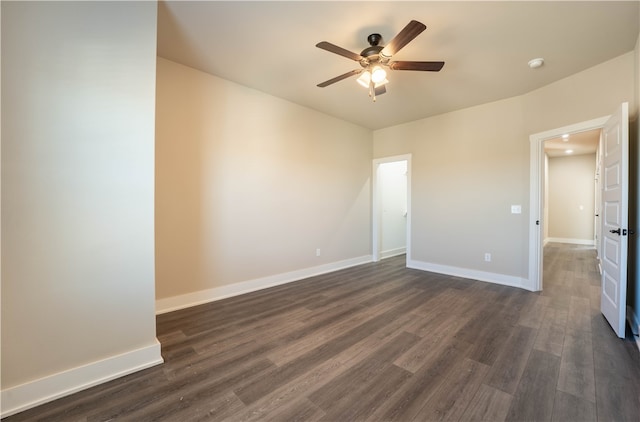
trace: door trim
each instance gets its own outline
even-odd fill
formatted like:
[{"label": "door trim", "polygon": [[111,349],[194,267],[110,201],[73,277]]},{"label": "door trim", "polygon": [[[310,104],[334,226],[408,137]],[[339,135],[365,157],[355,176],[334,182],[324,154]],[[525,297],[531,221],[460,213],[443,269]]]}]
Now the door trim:
[{"label": "door trim", "polygon": [[[542,235],[545,222],[543,218],[543,201],[542,196],[543,192],[544,160],[544,141],[566,134],[570,134],[603,128],[610,116],[605,116],[599,118],[554,129],[530,135],[530,197],[529,250],[529,270],[525,288],[531,291],[539,291],[543,289],[542,280]],[[535,221],[541,222],[538,226]]]},{"label": "door trim", "polygon": [[400,155],[373,159],[372,166],[372,258],[373,262],[378,262],[381,258],[381,235],[380,237],[382,219],[381,216],[381,196],[379,190],[379,184],[378,180],[379,174],[378,170],[380,165],[386,163],[402,161],[407,161],[407,212],[406,235],[406,262],[409,262],[411,257],[411,163],[411,154]]}]

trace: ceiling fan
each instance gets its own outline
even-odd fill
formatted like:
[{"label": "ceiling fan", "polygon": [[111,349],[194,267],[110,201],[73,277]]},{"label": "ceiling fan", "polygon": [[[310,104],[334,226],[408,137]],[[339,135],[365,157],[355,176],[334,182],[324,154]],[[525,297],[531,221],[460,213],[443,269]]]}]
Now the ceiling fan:
[{"label": "ceiling fan", "polygon": [[352,76],[359,75],[358,83],[369,89],[369,95],[374,102],[377,96],[386,92],[385,86],[387,82],[385,67],[395,70],[432,71],[436,72],[441,70],[444,65],[444,61],[390,61],[391,57],[426,29],[425,25],[412,19],[385,47],[378,45],[382,39],[381,34],[375,33],[370,35],[366,38],[370,45],[359,54],[350,51],[325,41],[316,44],[317,47],[353,60],[359,62],[361,69],[356,69],[316,85],[322,88]]}]

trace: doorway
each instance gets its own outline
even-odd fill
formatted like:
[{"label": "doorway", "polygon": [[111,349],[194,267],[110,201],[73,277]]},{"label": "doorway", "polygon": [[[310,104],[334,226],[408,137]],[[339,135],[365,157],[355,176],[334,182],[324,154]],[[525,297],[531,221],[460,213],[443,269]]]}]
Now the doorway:
[{"label": "doorway", "polygon": [[546,168],[544,146],[545,141],[556,138],[560,138],[566,134],[570,135],[593,130],[601,130],[610,116],[606,116],[601,118],[575,124],[532,135],[530,139],[530,219],[529,239],[530,244],[529,255],[529,276],[525,288],[532,291],[539,291],[543,289],[543,282],[542,277],[543,271],[543,257],[542,250],[544,239],[546,218],[544,205],[545,185],[545,172]]},{"label": "doorway", "polygon": [[411,255],[410,239],[411,227],[411,154],[388,157],[373,160],[372,189],[372,258],[374,262],[389,257],[406,254],[407,263]]},{"label": "doorway", "polygon": [[599,238],[598,230],[599,202],[598,198],[600,190],[598,165],[601,130],[596,129],[572,134],[566,133],[560,137],[544,141],[544,146],[543,199],[544,216],[541,220],[544,246],[549,242],[574,244],[595,247]]},{"label": "doorway", "polygon": [[602,265],[600,310],[618,336],[624,338],[625,334],[628,236],[632,232],[628,226],[628,196],[629,191],[628,162],[629,124],[628,103],[621,104],[615,112],[609,116],[546,132],[531,135],[530,212],[530,251],[528,288],[533,291],[538,291],[543,289],[542,264],[543,209],[542,211],[544,188],[543,145],[545,140],[560,136],[564,133],[579,133],[587,130],[602,129],[600,147],[601,155],[600,180],[602,196],[599,221],[601,228],[601,238],[598,243]]}]

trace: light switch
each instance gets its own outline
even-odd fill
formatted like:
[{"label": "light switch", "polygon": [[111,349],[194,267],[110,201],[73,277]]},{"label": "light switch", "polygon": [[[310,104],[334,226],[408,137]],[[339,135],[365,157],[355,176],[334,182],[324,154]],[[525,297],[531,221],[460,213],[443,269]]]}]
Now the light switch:
[{"label": "light switch", "polygon": [[514,214],[521,214],[521,205],[512,205],[511,208],[511,213]]}]

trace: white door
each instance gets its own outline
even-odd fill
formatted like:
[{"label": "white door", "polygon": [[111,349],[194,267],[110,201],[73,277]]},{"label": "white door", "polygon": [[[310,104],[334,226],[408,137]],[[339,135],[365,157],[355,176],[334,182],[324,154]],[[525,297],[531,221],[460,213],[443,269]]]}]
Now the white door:
[{"label": "white door", "polygon": [[627,279],[628,219],[628,103],[623,103],[616,113],[612,115],[603,128],[602,209],[602,256],[601,303],[601,311],[619,337],[625,338],[626,296]]}]

